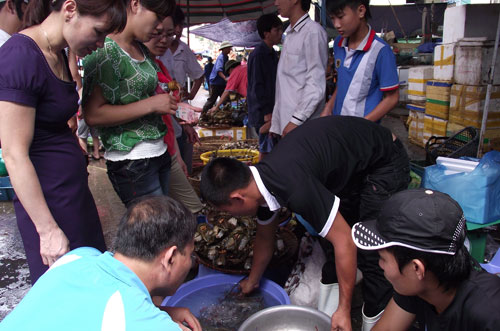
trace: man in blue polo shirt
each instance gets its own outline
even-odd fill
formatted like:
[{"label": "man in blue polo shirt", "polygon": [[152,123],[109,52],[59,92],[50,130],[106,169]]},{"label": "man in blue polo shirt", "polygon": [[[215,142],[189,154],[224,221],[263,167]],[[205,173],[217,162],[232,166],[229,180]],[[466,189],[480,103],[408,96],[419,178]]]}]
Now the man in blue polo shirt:
[{"label": "man in blue polo shirt", "polygon": [[224,91],[228,78],[227,73],[223,70],[225,70],[225,66],[228,60],[228,56],[232,49],[232,44],[227,41],[223,41],[220,46],[221,54],[217,58],[214,66],[210,75],[209,83],[210,89],[210,94],[208,99],[203,107],[203,113],[211,109],[217,100],[217,98],[221,96]]},{"label": "man in blue polo shirt", "polygon": [[326,5],[334,26],[338,31],[340,35],[334,42],[335,67],[338,75],[337,88],[322,112],[322,116],[337,115],[363,117],[369,120],[379,122],[390,110],[396,106],[399,100],[399,80],[394,56],[389,45],[377,36],[366,21],[371,17],[369,9],[369,0],[329,0]]},{"label": "man in blue polo shirt", "polygon": [[162,330],[189,330],[180,323],[186,323],[192,330],[202,330],[199,322],[186,308],[156,307],[151,297],[173,295],[183,281],[191,266],[191,254],[194,248],[194,233],[196,229],[196,222],[192,214],[180,203],[166,196],[143,198],[130,207],[120,222],[114,245],[115,253],[107,252],[103,254],[94,248],[84,247],[73,250],[62,257],[42,276],[14,310],[0,324],[0,330]]}]

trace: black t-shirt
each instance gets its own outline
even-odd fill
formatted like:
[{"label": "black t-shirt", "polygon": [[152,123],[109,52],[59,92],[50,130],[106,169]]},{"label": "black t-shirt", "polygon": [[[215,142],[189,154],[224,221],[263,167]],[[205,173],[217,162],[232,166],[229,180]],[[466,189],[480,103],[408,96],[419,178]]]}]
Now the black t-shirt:
[{"label": "black t-shirt", "polygon": [[342,191],[355,181],[365,176],[373,171],[390,163],[394,149],[392,135],[388,129],[362,118],[346,116],[329,116],[308,121],[287,135],[256,167],[264,185],[280,204],[301,215],[311,224],[318,233],[322,231],[332,211],[336,197],[342,197]]},{"label": "black t-shirt", "polygon": [[425,325],[427,331],[449,330],[458,331],[484,331],[488,330],[495,331],[500,330],[500,277],[484,272],[473,271],[468,280],[463,283],[457,290],[456,295],[451,304],[439,315],[433,306],[418,297],[411,297],[394,294],[394,300],[401,308],[410,313],[415,314],[417,319],[421,325]]}]

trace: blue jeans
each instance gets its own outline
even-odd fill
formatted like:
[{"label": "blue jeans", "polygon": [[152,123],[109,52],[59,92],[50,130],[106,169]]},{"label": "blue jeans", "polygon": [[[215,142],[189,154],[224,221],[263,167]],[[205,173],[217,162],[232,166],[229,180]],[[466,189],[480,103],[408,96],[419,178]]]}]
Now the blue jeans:
[{"label": "blue jeans", "polygon": [[107,161],[107,172],[114,189],[124,204],[127,205],[134,199],[144,196],[159,196],[168,194],[169,181],[171,162],[171,158],[167,150],[163,155],[156,157],[136,160],[112,161]]}]

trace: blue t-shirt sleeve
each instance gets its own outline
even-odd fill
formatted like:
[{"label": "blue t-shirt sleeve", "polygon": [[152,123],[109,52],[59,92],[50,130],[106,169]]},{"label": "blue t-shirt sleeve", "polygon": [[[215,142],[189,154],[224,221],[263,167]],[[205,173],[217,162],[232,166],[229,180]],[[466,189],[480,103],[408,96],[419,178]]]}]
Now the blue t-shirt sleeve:
[{"label": "blue t-shirt sleeve", "polygon": [[165,312],[154,306],[151,301],[141,298],[142,293],[137,293],[136,297],[129,296],[124,300],[125,308],[126,324],[128,330],[140,330],[163,331],[175,331],[180,330],[179,325],[171,319],[171,317]]},{"label": "blue t-shirt sleeve", "polygon": [[217,71],[215,72],[224,71],[223,65],[223,61],[224,61],[223,57],[219,56],[216,61],[215,67],[215,71]]},{"label": "blue t-shirt sleeve", "polygon": [[[224,64],[223,62],[224,60],[222,54],[217,57],[215,64],[210,75],[210,82],[212,83],[218,76],[218,72],[224,70],[223,65]],[[221,79],[223,78],[218,77]]]},{"label": "blue t-shirt sleeve", "polygon": [[389,46],[386,46],[382,48],[377,58],[376,67],[376,73],[378,77],[380,89],[383,92],[397,89],[399,85],[399,80],[395,58],[393,53]]}]

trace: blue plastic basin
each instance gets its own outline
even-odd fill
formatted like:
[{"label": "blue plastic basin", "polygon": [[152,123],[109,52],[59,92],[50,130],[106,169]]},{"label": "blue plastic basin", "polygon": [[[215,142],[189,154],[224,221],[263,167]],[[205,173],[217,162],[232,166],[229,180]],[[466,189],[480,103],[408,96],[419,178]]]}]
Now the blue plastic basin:
[{"label": "blue plastic basin", "polygon": [[[238,275],[231,275],[219,273],[198,277],[181,285],[174,295],[170,297],[166,297],[162,304],[164,306],[176,306],[189,308],[195,316],[199,316],[199,310],[211,302],[216,298],[210,298],[211,294],[219,288],[237,284],[244,276]],[[263,297],[265,302],[271,303],[268,306],[269,307],[277,305],[290,304],[289,298],[285,291],[277,284],[267,279],[262,279],[259,287],[260,293]]]}]

